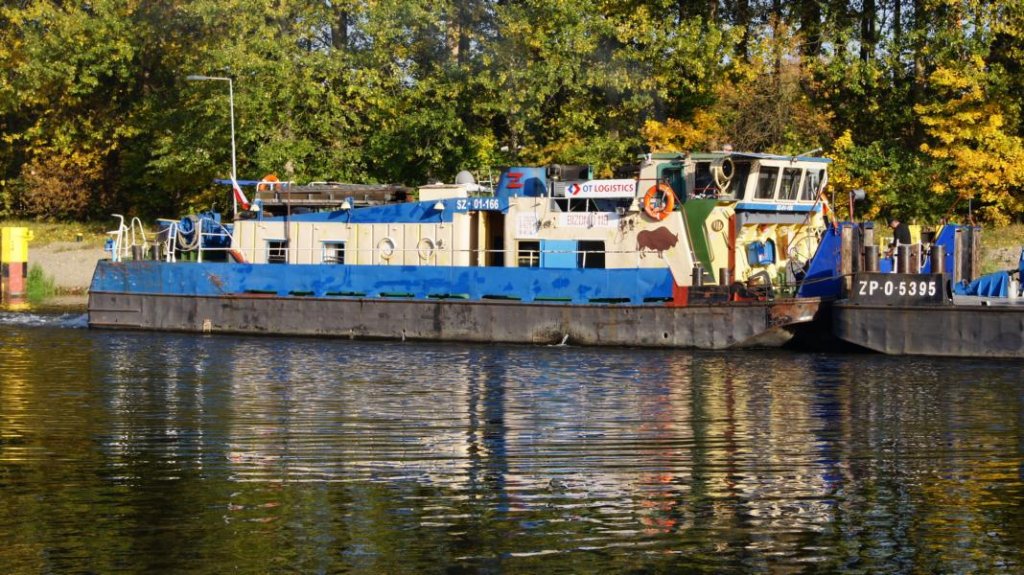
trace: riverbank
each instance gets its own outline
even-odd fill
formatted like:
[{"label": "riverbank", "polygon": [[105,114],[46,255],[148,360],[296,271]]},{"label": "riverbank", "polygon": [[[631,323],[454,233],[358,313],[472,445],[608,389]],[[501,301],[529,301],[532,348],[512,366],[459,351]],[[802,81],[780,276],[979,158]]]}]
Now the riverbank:
[{"label": "riverbank", "polygon": [[82,295],[87,292],[97,261],[109,257],[109,253],[90,242],[74,242],[58,241],[39,246],[29,245],[29,266],[39,266],[46,277],[52,279],[57,293],[63,295]]},{"label": "riverbank", "polygon": [[109,222],[88,222],[54,223],[17,220],[0,221],[2,227],[21,227],[29,229],[28,256],[29,270],[37,266],[52,283],[56,296],[48,301],[78,300],[87,293],[97,261],[110,256],[103,248],[108,235]]}]

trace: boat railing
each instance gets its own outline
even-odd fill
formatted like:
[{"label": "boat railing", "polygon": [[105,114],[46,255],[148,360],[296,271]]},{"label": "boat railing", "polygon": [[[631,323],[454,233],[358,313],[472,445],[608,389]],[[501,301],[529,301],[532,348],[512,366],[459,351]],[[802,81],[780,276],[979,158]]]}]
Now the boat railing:
[{"label": "boat railing", "polygon": [[120,262],[130,255],[134,257],[138,253],[144,252],[149,246],[143,224],[138,217],[133,217],[126,226],[124,215],[119,214],[112,214],[118,221],[117,229],[108,232],[109,237],[106,246],[106,250],[111,252],[111,261]]},{"label": "boat railing", "polygon": [[[203,262],[203,255],[204,251],[221,251],[230,252],[233,240],[231,234],[224,225],[218,224],[214,231],[206,232],[200,227],[198,232],[200,237],[199,245],[197,251],[197,261]],[[219,243],[225,243],[227,247],[221,248],[215,246]],[[209,243],[212,247],[203,247]]]},{"label": "boat railing", "polygon": [[[481,266],[476,262],[502,260],[510,256],[516,260],[520,267],[541,267],[542,257],[573,259],[579,268],[606,267],[590,265],[599,260],[607,260],[608,256],[635,256],[632,268],[648,267],[642,264],[652,258],[664,257],[655,251],[630,249],[616,250],[575,250],[569,249],[519,250],[510,254],[504,249],[454,249],[426,246],[406,248],[390,247],[342,248],[338,246],[302,247],[286,247],[279,244],[254,250],[234,247],[202,247],[202,253],[240,254],[247,261],[253,260],[273,264],[305,264],[312,265],[327,264],[374,265]],[[206,233],[205,237],[221,235]],[[620,265],[623,261],[621,257],[616,263]],[[212,258],[222,260],[223,256]],[[615,265],[619,268],[628,266]]]},{"label": "boat railing", "polygon": [[152,257],[171,263],[176,262],[179,256],[188,253],[195,253],[195,259],[201,263],[204,259],[204,253],[224,251],[230,251],[233,240],[232,235],[228,228],[214,219],[202,215],[188,217],[192,223],[189,228],[182,229],[182,221],[170,219],[157,219],[159,230],[156,237],[156,249]]},{"label": "boat railing", "polygon": [[178,226],[178,220],[164,219],[162,218],[157,220],[161,228],[161,232],[158,236],[158,243],[162,248],[157,256],[165,261],[172,263],[177,261],[179,227]]}]

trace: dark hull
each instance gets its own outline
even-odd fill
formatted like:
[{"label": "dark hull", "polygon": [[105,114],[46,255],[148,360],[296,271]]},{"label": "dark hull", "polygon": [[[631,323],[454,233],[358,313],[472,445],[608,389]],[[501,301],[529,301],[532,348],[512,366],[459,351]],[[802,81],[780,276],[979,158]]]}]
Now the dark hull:
[{"label": "dark hull", "polygon": [[349,338],[550,344],[563,342],[578,345],[721,349],[748,346],[781,346],[791,339],[795,331],[807,325],[822,305],[816,298],[776,302],[706,304],[684,307],[657,305],[591,305],[494,301],[456,301],[405,299],[283,296],[252,294],[234,294],[213,296],[94,291],[89,294],[89,325],[94,328],[135,329],[198,332],[321,336]]},{"label": "dark hull", "polygon": [[911,305],[903,306],[854,304],[846,302],[833,303],[833,332],[840,340],[874,351],[892,355],[916,355],[964,357],[1024,358],[1024,308],[1015,306],[947,305]]}]

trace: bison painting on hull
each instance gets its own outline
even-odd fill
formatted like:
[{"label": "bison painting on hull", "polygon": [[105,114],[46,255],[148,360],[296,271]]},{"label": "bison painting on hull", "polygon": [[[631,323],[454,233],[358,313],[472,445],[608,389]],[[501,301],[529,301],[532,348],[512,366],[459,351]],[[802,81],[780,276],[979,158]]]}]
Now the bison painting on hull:
[{"label": "bison painting on hull", "polygon": [[640,231],[637,235],[637,251],[643,256],[647,250],[658,252],[659,257],[662,257],[663,252],[675,246],[678,242],[678,234],[672,233],[667,227],[660,227],[653,230]]}]

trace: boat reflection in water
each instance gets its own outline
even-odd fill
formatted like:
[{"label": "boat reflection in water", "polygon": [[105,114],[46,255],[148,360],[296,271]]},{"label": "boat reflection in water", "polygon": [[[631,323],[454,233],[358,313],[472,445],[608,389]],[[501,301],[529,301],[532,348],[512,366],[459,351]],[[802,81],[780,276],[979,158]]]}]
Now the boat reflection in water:
[{"label": "boat reflection in water", "polygon": [[43,327],[4,326],[0,344],[8,357],[0,397],[0,484],[4,505],[0,531],[11,544],[0,547],[0,562],[16,571],[294,571],[427,572],[443,570],[619,572],[633,570],[774,570],[976,572],[1019,571],[1024,540],[1024,486],[1021,475],[1024,427],[1023,365],[882,357],[591,349],[567,347],[464,346],[106,332]]}]

